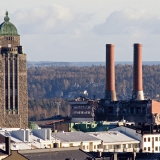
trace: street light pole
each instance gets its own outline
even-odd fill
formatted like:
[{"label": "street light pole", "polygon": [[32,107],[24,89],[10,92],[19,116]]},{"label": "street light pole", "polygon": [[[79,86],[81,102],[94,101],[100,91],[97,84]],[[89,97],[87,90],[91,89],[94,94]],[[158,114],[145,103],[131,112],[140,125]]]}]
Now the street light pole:
[{"label": "street light pole", "polygon": [[59,110],[61,103],[61,102],[55,102],[55,103],[57,106],[57,116],[61,114],[59,114]]}]

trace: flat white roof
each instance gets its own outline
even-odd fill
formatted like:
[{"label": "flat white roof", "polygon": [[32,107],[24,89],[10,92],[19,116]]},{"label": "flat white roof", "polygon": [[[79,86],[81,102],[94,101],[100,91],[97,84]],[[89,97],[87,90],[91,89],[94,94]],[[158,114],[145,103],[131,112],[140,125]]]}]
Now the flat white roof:
[{"label": "flat white roof", "polygon": [[141,143],[135,139],[128,136],[118,131],[108,131],[106,132],[89,132],[88,134],[101,140],[103,140],[104,143]]},{"label": "flat white roof", "polygon": [[62,142],[75,142],[90,141],[100,141],[100,139],[96,137],[94,137],[86,133],[79,131],[75,132],[60,132],[54,133],[51,135]]},{"label": "flat white roof", "polygon": [[[40,138],[33,135],[31,130],[29,130],[30,134],[29,132],[30,141],[28,142],[24,142],[12,136],[11,136],[10,132],[14,130],[14,131],[17,130],[21,130],[18,128],[12,130],[12,128],[8,129],[6,129],[0,130],[0,134],[4,136],[10,136],[11,140],[11,149],[14,150],[19,150],[30,149],[41,148],[45,148],[44,144],[51,143],[55,142],[55,138],[51,137],[51,140],[44,140]],[[0,148],[3,149],[5,148],[5,143],[0,143]],[[59,142],[57,139],[56,142]],[[36,140],[40,140],[40,142],[38,141]]]}]

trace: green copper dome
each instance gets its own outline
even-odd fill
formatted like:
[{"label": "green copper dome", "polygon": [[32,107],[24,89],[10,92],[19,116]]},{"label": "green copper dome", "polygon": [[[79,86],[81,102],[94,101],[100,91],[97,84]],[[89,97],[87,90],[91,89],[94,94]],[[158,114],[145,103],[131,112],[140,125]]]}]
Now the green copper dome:
[{"label": "green copper dome", "polygon": [[6,10],[6,15],[4,19],[4,21],[0,26],[0,35],[3,36],[1,35],[6,36],[19,36],[17,30],[17,28],[11,23],[8,21],[10,20],[8,16],[8,12]]}]

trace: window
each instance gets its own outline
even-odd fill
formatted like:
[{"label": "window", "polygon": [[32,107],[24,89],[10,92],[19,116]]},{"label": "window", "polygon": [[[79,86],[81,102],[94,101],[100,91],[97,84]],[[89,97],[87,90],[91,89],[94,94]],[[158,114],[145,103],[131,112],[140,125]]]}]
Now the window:
[{"label": "window", "polygon": [[8,44],[8,47],[11,48],[11,44]]},{"label": "window", "polygon": [[144,147],[144,151],[146,151],[146,147]]},{"label": "window", "polygon": [[139,143],[135,144],[136,147],[134,148],[139,148]]},{"label": "window", "polygon": [[107,146],[106,148],[106,145],[103,145],[103,149],[106,150]]},{"label": "window", "polygon": [[120,149],[120,145],[114,145],[115,150],[116,149]]},{"label": "window", "polygon": [[96,145],[94,145],[94,149],[96,149]]},{"label": "window", "polygon": [[148,151],[150,151],[150,147],[148,147]]},{"label": "window", "polygon": [[144,142],[146,142],[146,138],[144,138]]},{"label": "window", "polygon": [[108,145],[108,149],[112,149],[112,145]]},{"label": "window", "polygon": [[158,137],[155,137],[155,141],[158,141]]},{"label": "window", "polygon": [[8,96],[6,96],[5,99],[5,105],[7,111],[8,109]]},{"label": "window", "polygon": [[76,114],[76,111],[73,111],[75,112],[71,112],[74,114]]},{"label": "window", "polygon": [[126,148],[126,144],[123,144],[123,148]]},{"label": "window", "polygon": [[138,148],[139,146],[139,144],[132,144],[132,148]]},{"label": "window", "polygon": [[85,150],[85,144],[83,147],[83,150]]},{"label": "window", "polygon": [[131,148],[131,144],[128,144],[128,148]]},{"label": "window", "polygon": [[158,146],[156,146],[155,149],[155,151],[158,151]]},{"label": "window", "polygon": [[148,139],[148,142],[150,142],[150,136]]},{"label": "window", "polygon": [[99,149],[101,149],[101,144],[100,144],[96,147]]},{"label": "window", "polygon": [[13,110],[13,96],[10,96],[10,109]]}]

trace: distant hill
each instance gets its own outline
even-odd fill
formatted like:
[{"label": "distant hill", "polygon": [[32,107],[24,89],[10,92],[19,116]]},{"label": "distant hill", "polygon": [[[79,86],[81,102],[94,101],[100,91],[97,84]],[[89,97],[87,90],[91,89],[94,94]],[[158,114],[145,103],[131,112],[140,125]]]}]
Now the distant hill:
[{"label": "distant hill", "polygon": [[[75,66],[79,67],[90,66],[105,66],[105,62],[60,62],[44,61],[35,62],[33,61],[28,61],[28,67],[35,66],[39,67],[46,66]],[[160,61],[145,61],[144,60],[143,65],[159,65],[160,63]],[[119,61],[115,62],[115,65],[122,65],[126,64],[131,65],[134,63],[131,61]]]},{"label": "distant hill", "polygon": [[[94,97],[97,99],[104,98],[105,92],[105,86],[106,78],[105,74],[106,70],[106,67],[98,64],[105,64],[101,63],[85,62],[85,64],[80,62],[75,63],[71,62],[72,66],[67,66],[69,62],[53,62],[56,66],[46,66],[44,61],[41,66],[35,65],[37,63],[33,63],[33,66],[28,68],[28,80],[29,112],[29,120],[36,120],[48,118],[56,115],[57,111],[57,102],[60,102],[60,114],[66,116],[69,112],[68,107],[67,100],[76,98],[79,96],[84,94],[84,91],[87,91],[89,99]],[[128,100],[132,97],[133,77],[133,67],[125,62],[123,63],[121,62],[116,64],[115,71],[116,93],[118,99]],[[148,65],[143,65],[143,86],[145,98],[149,99],[148,98],[160,100],[160,66],[158,62],[147,62]],[[82,64],[85,65],[89,64],[93,66],[82,66]],[[74,65],[81,65],[80,67]],[[52,62],[49,63],[52,64]]]}]

